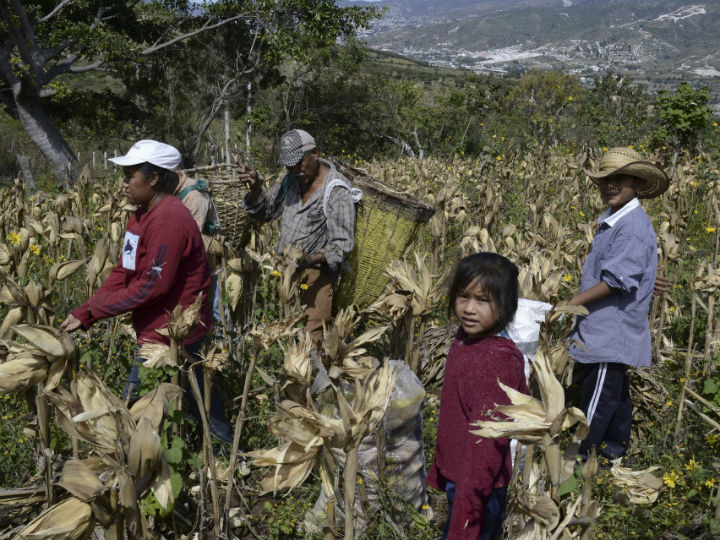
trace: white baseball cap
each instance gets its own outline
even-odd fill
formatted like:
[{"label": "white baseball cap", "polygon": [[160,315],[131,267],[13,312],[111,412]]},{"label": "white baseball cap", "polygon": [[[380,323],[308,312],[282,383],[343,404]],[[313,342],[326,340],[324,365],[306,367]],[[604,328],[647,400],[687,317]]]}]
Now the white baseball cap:
[{"label": "white baseball cap", "polygon": [[173,146],[153,140],[140,140],[131,147],[125,156],[109,158],[110,161],[120,166],[129,166],[138,165],[147,162],[162,168],[174,171],[179,168],[182,161],[182,157],[179,151]]}]

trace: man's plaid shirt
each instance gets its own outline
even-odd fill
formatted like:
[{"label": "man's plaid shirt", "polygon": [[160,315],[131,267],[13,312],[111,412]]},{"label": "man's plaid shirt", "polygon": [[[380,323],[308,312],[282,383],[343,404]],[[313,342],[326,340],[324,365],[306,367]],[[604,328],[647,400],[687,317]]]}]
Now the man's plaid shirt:
[{"label": "man's plaid shirt", "polygon": [[330,162],[320,159],[321,163],[330,168],[323,185],[314,192],[303,206],[300,190],[296,182],[292,182],[283,198],[282,181],[275,184],[255,202],[251,201],[249,193],[244,200],[244,207],[253,218],[262,222],[271,222],[282,215],[281,230],[276,250],[282,254],[287,246],[298,246],[309,256],[323,252],[329,268],[335,275],[339,272],[342,264],[354,246],[355,207],[348,189],[336,186],[330,194],[327,205],[328,215],[326,219],[323,209],[323,201],[325,186],[333,179],[338,178],[350,183]]}]

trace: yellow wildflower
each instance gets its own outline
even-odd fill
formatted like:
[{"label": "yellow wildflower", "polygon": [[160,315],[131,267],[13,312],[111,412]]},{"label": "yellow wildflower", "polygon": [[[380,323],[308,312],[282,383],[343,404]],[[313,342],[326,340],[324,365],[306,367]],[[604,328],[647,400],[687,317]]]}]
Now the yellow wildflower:
[{"label": "yellow wildflower", "polygon": [[716,481],[713,477],[712,479],[706,480],[704,484],[705,484],[705,486],[709,488],[713,488],[715,486],[716,482]]},{"label": "yellow wildflower", "polygon": [[7,238],[9,242],[13,244],[14,245],[19,245],[21,242],[21,238],[19,234],[14,232],[9,234]]},{"label": "yellow wildflower", "polygon": [[568,101],[573,101],[573,96],[569,96],[568,99]]},{"label": "yellow wildflower", "polygon": [[677,483],[680,478],[675,471],[668,472],[663,475],[663,480],[664,484],[671,488],[675,488]]},{"label": "yellow wildflower", "polygon": [[685,465],[685,470],[689,471],[690,473],[694,473],[698,471],[699,465],[695,460],[691,458],[688,463],[689,464]]},{"label": "yellow wildflower", "polygon": [[633,149],[634,147],[634,145],[628,145],[629,150],[630,149]]},{"label": "yellow wildflower", "polygon": [[705,229],[707,233],[714,233],[716,231],[716,227],[712,226],[709,226]]},{"label": "yellow wildflower", "polygon": [[602,147],[602,151],[606,152],[608,151],[608,147],[604,147],[606,146]]},{"label": "yellow wildflower", "polygon": [[363,481],[361,477],[358,477],[357,482],[359,484],[363,484]]},{"label": "yellow wildflower", "polygon": [[29,248],[31,252],[35,255],[39,255],[41,250],[40,246],[39,246],[36,244],[31,244]]},{"label": "yellow wildflower", "polygon": [[567,274],[563,274],[562,278],[565,282],[569,282],[572,280],[572,276],[571,275],[566,273]]},{"label": "yellow wildflower", "polygon": [[272,271],[271,275],[279,277],[280,275],[281,277],[281,273],[277,270],[273,270],[273,273]]},{"label": "yellow wildflower", "polygon": [[306,283],[302,283],[301,285],[300,283],[300,289],[303,290],[307,290],[309,288],[307,284]]},{"label": "yellow wildflower", "polygon": [[497,161],[502,161],[502,156],[500,155],[499,154],[496,158]]}]

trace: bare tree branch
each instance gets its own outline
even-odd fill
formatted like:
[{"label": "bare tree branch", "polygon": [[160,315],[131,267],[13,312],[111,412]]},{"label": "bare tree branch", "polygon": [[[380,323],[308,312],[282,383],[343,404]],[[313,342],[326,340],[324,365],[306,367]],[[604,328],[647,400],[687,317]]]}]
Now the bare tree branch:
[{"label": "bare tree branch", "polygon": [[28,66],[33,67],[33,59],[27,46],[26,37],[22,35],[19,28],[13,22],[12,17],[6,2],[0,2],[0,13],[5,21],[12,40],[17,48],[21,58]]},{"label": "bare tree branch", "polygon": [[25,10],[18,0],[11,0],[13,8],[20,22],[24,32],[26,40],[32,48],[34,47],[37,40],[36,39],[33,28],[28,19]]},{"label": "bare tree branch", "polygon": [[75,43],[71,40],[67,40],[62,44],[57,47],[50,49],[45,49],[38,51],[35,55],[38,62],[41,66],[45,66],[51,59],[60,55],[69,47]]},{"label": "bare tree branch", "polygon": [[43,17],[38,20],[37,24],[42,24],[50,19],[67,5],[71,3],[74,0],[62,0],[53,10]]},{"label": "bare tree branch", "polygon": [[74,65],[75,61],[80,57],[77,55],[72,55],[66,60],[54,66],[46,72],[42,80],[42,85],[44,86],[60,75],[68,73],[83,73],[97,70],[105,63],[100,60],[92,63],[79,66]]},{"label": "bare tree branch", "polygon": [[396,145],[411,158],[415,160],[416,156],[412,148],[405,140],[387,135],[383,134],[373,134],[382,139],[384,139]]},{"label": "bare tree branch", "polygon": [[232,87],[240,78],[240,76],[236,76],[227,81],[214,100],[210,108],[199,126],[193,151],[193,155],[196,155],[199,151],[201,143],[203,137],[216,115],[221,106],[225,101]]},{"label": "bare tree branch", "polygon": [[235,20],[246,19],[251,19],[253,18],[246,15],[238,15],[221,21],[215,24],[210,24],[210,19],[201,27],[193,31],[177,36],[169,41],[151,46],[142,51],[141,54],[145,55],[150,54],[173,44],[211,29],[217,28]]},{"label": "bare tree branch", "polygon": [[417,131],[417,129],[414,129],[412,133],[413,136],[416,144],[416,146],[418,149],[418,159],[423,159],[424,157],[424,151],[420,143]]}]

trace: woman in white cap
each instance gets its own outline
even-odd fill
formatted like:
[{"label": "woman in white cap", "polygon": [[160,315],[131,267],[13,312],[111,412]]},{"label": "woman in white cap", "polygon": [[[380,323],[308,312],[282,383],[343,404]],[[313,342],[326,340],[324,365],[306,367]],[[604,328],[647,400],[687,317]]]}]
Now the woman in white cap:
[{"label": "woman in white cap", "polygon": [[[122,254],[116,266],[100,288],[81,306],[72,311],[61,325],[61,329],[71,331],[81,328],[87,329],[98,320],[130,312],[139,347],[148,342],[169,343],[169,338],[157,331],[167,326],[169,312],[179,305],[185,308],[193,304],[199,294],[203,294],[199,325],[185,338],[184,346],[190,355],[199,355],[205,337],[212,325],[208,299],[210,275],[201,234],[191,214],[182,202],[172,195],[178,181],[176,171],[181,161],[180,152],[172,146],[152,140],[141,140],[133,145],[125,156],[110,159],[123,168],[126,199],[138,207],[128,220],[122,246]],[[213,395],[212,420],[215,435],[225,442],[233,442],[221,402]],[[124,394],[135,401],[140,382],[138,365],[143,359],[136,359],[127,382]]]}]

